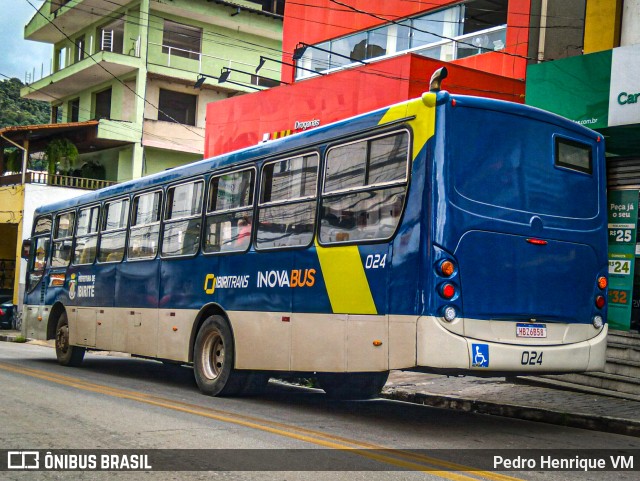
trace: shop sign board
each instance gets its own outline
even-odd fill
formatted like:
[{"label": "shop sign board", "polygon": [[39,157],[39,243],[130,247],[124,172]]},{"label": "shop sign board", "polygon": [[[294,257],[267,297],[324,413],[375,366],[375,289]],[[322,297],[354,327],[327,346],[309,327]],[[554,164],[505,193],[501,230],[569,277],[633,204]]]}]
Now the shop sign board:
[{"label": "shop sign board", "polygon": [[612,65],[612,50],[592,54],[572,57],[560,60],[531,65],[527,68],[526,97],[526,104],[550,111],[575,121],[580,124],[593,129],[603,128],[607,127],[609,122],[608,118]]},{"label": "shop sign board", "polygon": [[630,330],[632,306],[636,248],[636,235],[637,231],[639,190],[620,190],[608,192],[608,211],[609,263],[608,320],[610,329],[623,330]]},{"label": "shop sign board", "polygon": [[556,113],[593,129],[640,124],[640,44],[553,61],[531,65],[527,68],[526,103]]},{"label": "shop sign board", "polygon": [[640,123],[640,45],[627,46],[613,49],[611,72],[612,70],[609,103],[608,122],[609,126],[629,125]]}]

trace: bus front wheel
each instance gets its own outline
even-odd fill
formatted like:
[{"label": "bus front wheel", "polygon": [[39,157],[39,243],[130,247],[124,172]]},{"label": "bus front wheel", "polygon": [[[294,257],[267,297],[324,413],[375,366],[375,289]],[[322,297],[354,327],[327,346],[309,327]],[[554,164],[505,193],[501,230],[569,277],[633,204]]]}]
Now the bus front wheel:
[{"label": "bus front wheel", "polygon": [[333,399],[344,400],[370,399],[378,396],[388,379],[389,371],[384,372],[344,373],[318,373],[318,378],[320,385],[327,395]]},{"label": "bus front wheel", "polygon": [[63,312],[58,320],[56,329],[55,346],[58,363],[64,366],[71,366],[75,367],[80,365],[83,360],[85,352],[85,348],[77,346],[73,346],[69,344],[69,329],[67,316],[65,312]]},{"label": "bus front wheel", "polygon": [[215,396],[219,395],[224,396],[239,394],[245,386],[245,376],[233,368],[235,354],[232,333],[227,321],[220,315],[212,315],[205,320],[198,331],[194,348],[194,371],[196,382],[202,393]]}]

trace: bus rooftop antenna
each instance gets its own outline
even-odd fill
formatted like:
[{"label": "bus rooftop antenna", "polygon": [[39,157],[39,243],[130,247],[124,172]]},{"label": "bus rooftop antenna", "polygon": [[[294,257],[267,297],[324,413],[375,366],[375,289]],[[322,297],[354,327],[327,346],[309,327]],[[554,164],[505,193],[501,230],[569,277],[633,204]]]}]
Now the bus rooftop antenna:
[{"label": "bus rooftop antenna", "polygon": [[441,67],[433,73],[430,82],[430,92],[437,92],[441,90],[441,86],[442,82],[448,75],[448,71],[446,67]]}]

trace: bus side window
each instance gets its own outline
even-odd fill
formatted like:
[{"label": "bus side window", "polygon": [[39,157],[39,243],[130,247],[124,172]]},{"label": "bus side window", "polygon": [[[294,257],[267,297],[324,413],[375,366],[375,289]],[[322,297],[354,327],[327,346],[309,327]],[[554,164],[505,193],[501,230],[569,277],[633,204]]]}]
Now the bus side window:
[{"label": "bus side window", "polygon": [[160,224],[160,212],[162,197],[161,191],[155,191],[134,197],[132,208],[132,213],[127,256],[129,259],[150,258],[154,258],[158,251]]},{"label": "bus side window", "polygon": [[80,209],[78,213],[78,222],[76,236],[76,241],[73,264],[75,265],[82,264],[92,264],[96,258],[97,250],[97,239],[99,216],[100,209],[98,205],[91,207]]},{"label": "bus side window", "polygon": [[395,134],[376,137],[372,139],[362,140],[331,148],[327,155],[319,237],[322,244],[388,239],[393,235],[399,223],[406,195],[409,159],[409,134],[404,131]]},{"label": "bus side window", "polygon": [[204,253],[245,252],[250,245],[253,223],[253,200],[255,180],[255,169],[247,169],[211,177],[210,182],[207,209],[204,245]]},{"label": "bus side window", "polygon": [[197,181],[168,188],[167,194],[167,202],[163,235],[162,249],[161,253],[163,257],[192,255],[196,254],[200,241],[201,221],[204,181]]},{"label": "bus side window", "polygon": [[259,217],[256,240],[256,248],[265,249],[287,247],[308,246],[312,242],[316,209],[316,192],[318,165],[318,157],[315,153],[274,162],[267,164],[263,167],[259,208],[258,213]]},{"label": "bus side window", "polygon": [[50,241],[49,237],[40,237],[35,239],[35,250],[34,252],[32,269],[36,271],[41,271],[45,269],[47,262],[47,258],[49,253],[49,249]]},{"label": "bus side window", "polygon": [[117,201],[105,203],[104,212],[100,236],[100,245],[98,257],[98,262],[119,262],[123,260],[125,247],[126,233],[126,228],[128,224],[129,203],[129,199],[123,199]]},{"label": "bus side window", "polygon": [[65,267],[69,265],[71,258],[71,254],[75,216],[75,212],[68,212],[63,214],[59,214],[56,218],[54,233],[53,252],[52,251],[51,266],[54,267]]}]

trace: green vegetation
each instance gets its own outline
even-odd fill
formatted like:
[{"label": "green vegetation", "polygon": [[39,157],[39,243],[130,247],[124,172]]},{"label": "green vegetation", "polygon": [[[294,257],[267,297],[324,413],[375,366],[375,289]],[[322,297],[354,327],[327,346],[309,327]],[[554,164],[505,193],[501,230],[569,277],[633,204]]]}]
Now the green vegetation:
[{"label": "green vegetation", "polygon": [[0,81],[0,128],[11,126],[42,124],[49,123],[50,117],[50,108],[48,103],[20,98],[20,90],[24,85],[16,77],[8,80]]},{"label": "green vegetation", "polygon": [[20,335],[18,336],[16,336],[13,340],[14,343],[26,343],[27,341],[27,340],[24,336]]},{"label": "green vegetation", "polygon": [[78,156],[78,151],[76,147],[72,142],[65,138],[56,138],[47,145],[44,152],[46,161],[48,166],[48,171],[50,175],[54,175],[58,170],[66,174],[72,169],[73,164]]}]

